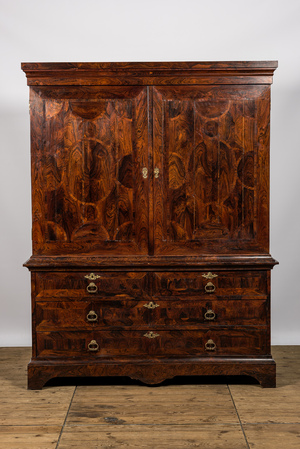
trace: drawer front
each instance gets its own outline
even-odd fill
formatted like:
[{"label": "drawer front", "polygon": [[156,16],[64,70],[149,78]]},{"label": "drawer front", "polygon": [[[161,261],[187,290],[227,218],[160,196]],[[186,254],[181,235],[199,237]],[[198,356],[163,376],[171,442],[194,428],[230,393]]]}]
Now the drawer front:
[{"label": "drawer front", "polygon": [[37,331],[76,329],[83,329],[92,330],[95,328],[120,327],[143,327],[149,323],[151,319],[151,311],[143,306],[147,302],[135,301],[122,301],[115,299],[114,300],[92,301],[68,301],[36,302],[36,309]]},{"label": "drawer front", "polygon": [[198,326],[241,325],[265,325],[267,321],[267,310],[266,301],[260,300],[220,300],[202,301],[188,300],[182,301],[178,300],[168,301],[164,300],[136,301],[125,301],[114,298],[113,300],[91,301],[48,301],[36,303],[36,315],[37,331],[73,329],[86,329],[116,327],[129,328],[137,328],[145,326],[175,328],[189,328]]},{"label": "drawer front", "polygon": [[259,299],[245,300],[219,300],[215,299],[211,300],[193,300],[187,299],[183,301],[179,300],[166,300],[162,298],[154,298],[151,302],[155,308],[152,309],[150,317],[150,325],[159,327],[164,326],[172,328],[180,327],[181,328],[201,327],[205,326],[214,327],[222,325],[246,325],[263,326],[267,324],[268,316],[268,312],[267,301]]},{"label": "drawer front", "polygon": [[37,332],[37,356],[41,358],[62,357],[77,357],[86,358],[101,357],[105,358],[116,357],[130,357],[147,356],[151,357],[172,355],[177,356],[207,356],[230,355],[234,356],[251,355],[261,355],[269,353],[267,328],[256,329],[252,328],[230,329],[220,329],[213,330],[187,330],[183,331],[177,330],[170,331],[164,330],[147,331],[143,330],[131,331],[122,330],[89,332]]},{"label": "drawer front", "polygon": [[116,295],[127,295],[128,297],[137,298],[146,294],[149,290],[149,275],[146,273],[116,272],[67,272],[50,272],[42,273],[38,272],[36,275],[36,281],[37,299],[40,301],[53,300],[53,298],[64,300],[68,298],[91,298]]},{"label": "drawer front", "polygon": [[163,296],[176,296],[219,297],[229,296],[237,298],[244,297],[265,297],[268,293],[268,280],[269,273],[265,271],[217,271],[207,272],[156,272],[154,278],[154,295]]}]

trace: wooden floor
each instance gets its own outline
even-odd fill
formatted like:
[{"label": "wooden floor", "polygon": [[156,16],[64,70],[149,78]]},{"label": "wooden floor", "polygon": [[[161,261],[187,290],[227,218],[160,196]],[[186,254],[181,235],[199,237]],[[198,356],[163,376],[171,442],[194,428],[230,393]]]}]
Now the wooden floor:
[{"label": "wooden floor", "polygon": [[277,346],[272,352],[277,364],[277,389],[263,389],[251,378],[177,378],[158,387],[149,387],[128,379],[61,380],[54,382],[40,391],[30,391],[26,389],[26,366],[30,358],[30,348],[0,348],[0,449],[97,449],[101,448],[110,449],[187,449],[191,448],[212,449],[300,449],[300,346]]}]

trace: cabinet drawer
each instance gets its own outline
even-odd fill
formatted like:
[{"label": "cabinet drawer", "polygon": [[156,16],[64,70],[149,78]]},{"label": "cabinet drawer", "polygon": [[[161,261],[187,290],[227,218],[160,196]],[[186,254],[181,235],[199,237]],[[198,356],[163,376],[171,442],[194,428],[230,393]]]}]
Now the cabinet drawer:
[{"label": "cabinet drawer", "polygon": [[149,277],[147,273],[121,272],[58,272],[38,272],[36,275],[37,300],[52,300],[52,298],[63,299],[70,297],[75,298],[92,298],[96,297],[117,295],[121,294],[136,298],[149,290]]},{"label": "cabinet drawer", "polygon": [[112,300],[94,301],[68,301],[36,302],[37,331],[54,330],[79,329],[88,329],[114,327],[145,327],[151,318],[151,311],[143,306],[147,301],[126,301],[115,299]]},{"label": "cabinet drawer", "polygon": [[197,326],[242,325],[265,325],[267,321],[267,306],[265,300],[213,300],[209,301],[185,300],[172,300],[128,301],[120,300],[115,298],[111,300],[87,301],[45,301],[36,303],[36,313],[37,331],[72,329],[88,329],[114,327],[135,328],[150,326],[155,328],[163,326],[169,328],[189,328]]},{"label": "cabinet drawer", "polygon": [[118,330],[91,332],[37,332],[37,354],[39,358],[64,357],[83,357],[87,358],[98,357],[108,358],[117,356],[122,357],[150,356],[154,357],[171,355],[176,356],[204,355],[208,356],[227,355],[253,355],[266,354],[269,350],[268,346],[267,329],[244,328],[236,329],[221,328],[214,330],[175,330],[171,331],[158,329],[153,331],[138,330],[134,331]]},{"label": "cabinet drawer", "polygon": [[157,327],[162,326],[173,328],[179,327],[184,328],[201,327],[205,326],[214,327],[222,325],[238,325],[236,326],[247,325],[262,326],[267,324],[268,314],[267,300],[256,299],[248,300],[243,299],[237,300],[220,300],[216,299],[210,300],[194,300],[187,299],[183,301],[179,300],[167,300],[154,298],[150,303],[156,306],[151,312],[150,317],[150,324]]},{"label": "cabinet drawer", "polygon": [[154,295],[163,296],[172,296],[176,295],[181,296],[214,297],[220,297],[229,296],[237,298],[242,297],[265,297],[268,293],[268,280],[269,273],[266,271],[216,271],[211,272],[206,271],[202,272],[156,272],[154,280]]}]

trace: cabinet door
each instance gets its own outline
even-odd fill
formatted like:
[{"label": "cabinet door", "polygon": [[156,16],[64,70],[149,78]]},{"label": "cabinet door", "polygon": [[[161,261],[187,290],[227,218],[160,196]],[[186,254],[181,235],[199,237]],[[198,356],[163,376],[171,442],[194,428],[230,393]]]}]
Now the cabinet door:
[{"label": "cabinet door", "polygon": [[31,87],[32,176],[33,180],[33,248],[35,254],[67,254],[76,253],[110,255],[148,254],[148,178],[142,174],[148,169],[148,134],[147,87],[98,87],[94,86],[70,87],[43,87]]},{"label": "cabinet door", "polygon": [[250,85],[246,86],[215,86],[153,87],[153,131],[154,166],[159,172],[158,177],[154,178],[154,236],[155,254],[189,255],[240,252],[268,252],[269,140],[269,86]]}]

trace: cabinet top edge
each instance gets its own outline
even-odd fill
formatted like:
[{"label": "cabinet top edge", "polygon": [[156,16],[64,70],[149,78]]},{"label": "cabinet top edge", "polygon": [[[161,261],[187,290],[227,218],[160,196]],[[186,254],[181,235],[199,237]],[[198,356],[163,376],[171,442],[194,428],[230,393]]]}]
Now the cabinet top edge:
[{"label": "cabinet top edge", "polygon": [[274,60],[270,61],[200,61],[178,62],[25,62],[21,63],[22,70],[27,74],[35,71],[35,75],[42,71],[53,72],[67,71],[71,72],[109,71],[107,72],[124,70],[125,71],[137,70],[143,72],[154,70],[165,71],[172,70],[203,71],[230,71],[234,70],[261,71],[265,72],[267,70],[273,73],[278,66],[278,61]]},{"label": "cabinet top edge", "polygon": [[113,269],[117,267],[124,269],[130,268],[130,270],[141,269],[146,270],[150,270],[162,268],[167,269],[178,269],[182,270],[215,268],[219,267],[241,269],[260,269],[264,268],[269,269],[279,263],[269,254],[261,255],[220,255],[196,257],[190,256],[143,256],[119,257],[83,256],[61,256],[33,255],[23,265],[30,269],[51,269],[59,267],[64,268],[79,267],[83,268],[90,267],[106,269]]}]

